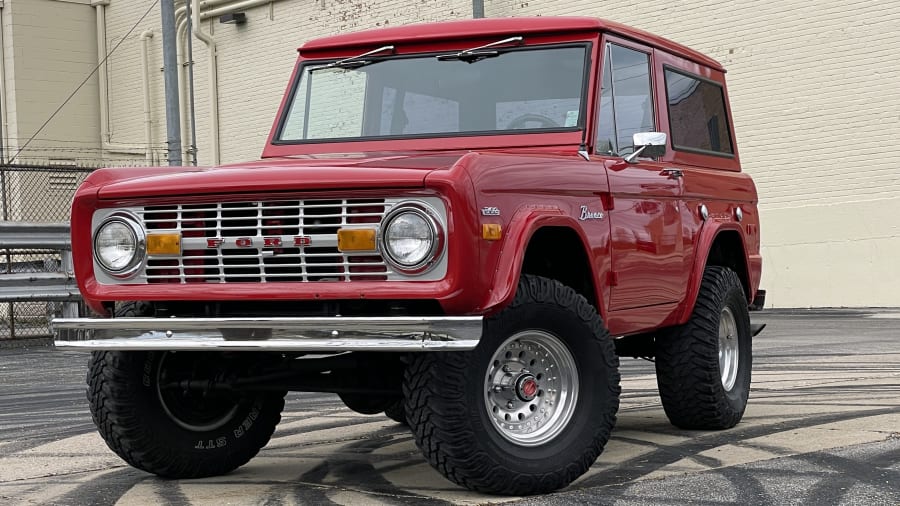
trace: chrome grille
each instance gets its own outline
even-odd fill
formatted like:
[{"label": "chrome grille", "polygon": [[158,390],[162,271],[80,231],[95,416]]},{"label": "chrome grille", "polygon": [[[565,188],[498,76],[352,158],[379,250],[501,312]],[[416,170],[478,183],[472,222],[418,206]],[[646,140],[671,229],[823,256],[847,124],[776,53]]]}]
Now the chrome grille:
[{"label": "chrome grille", "polygon": [[144,206],[140,213],[148,233],[179,232],[182,238],[182,254],[177,256],[165,255],[149,255],[143,277],[147,283],[308,282],[320,281],[385,280],[392,272],[379,252],[342,253],[337,248],[337,230],[347,226],[378,225],[391,204],[382,199],[334,199],[330,200],[292,200]]}]

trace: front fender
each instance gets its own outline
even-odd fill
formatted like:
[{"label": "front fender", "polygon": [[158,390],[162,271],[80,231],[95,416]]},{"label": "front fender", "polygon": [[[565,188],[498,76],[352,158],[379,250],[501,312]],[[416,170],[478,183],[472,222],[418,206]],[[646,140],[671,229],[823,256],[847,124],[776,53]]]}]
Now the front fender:
[{"label": "front fender", "polygon": [[[527,205],[518,209],[509,222],[503,236],[503,241],[498,253],[486,258],[486,269],[493,265],[493,280],[488,299],[483,306],[486,313],[494,313],[511,303],[514,297],[521,274],[527,248],[535,232],[541,228],[550,226],[568,228],[576,232],[589,258],[592,259],[584,232],[575,219],[558,206],[550,205]],[[601,314],[605,305],[599,303],[602,299],[596,283],[593,283]],[[596,271],[596,264],[591,259],[590,264],[591,274],[594,280],[598,279]]]}]

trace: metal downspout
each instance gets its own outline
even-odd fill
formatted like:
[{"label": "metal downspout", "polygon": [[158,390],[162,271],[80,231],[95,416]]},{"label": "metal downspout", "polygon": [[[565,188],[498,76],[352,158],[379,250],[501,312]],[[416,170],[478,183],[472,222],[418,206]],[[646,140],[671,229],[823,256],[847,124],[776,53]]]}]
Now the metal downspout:
[{"label": "metal downspout", "polygon": [[484,12],[484,0],[473,0],[472,4],[473,6],[473,18],[477,19],[485,17]]},{"label": "metal downspout", "polygon": [[[280,0],[247,0],[235,2],[234,0],[192,0],[191,15],[192,31],[195,36],[206,44],[209,51],[210,118],[213,152],[213,163],[218,166],[221,156],[221,148],[219,136],[218,78],[217,67],[217,48],[215,40],[212,36],[202,31],[200,25],[201,21],[239,10],[275,3]],[[212,8],[220,5],[224,5],[217,8]]]},{"label": "metal downspout", "polygon": [[181,127],[181,131],[183,160],[187,163],[190,156],[190,165],[197,166],[196,122],[194,112],[195,103],[194,96],[193,61],[193,56],[190,33],[191,19],[188,14],[189,10],[190,0],[175,0],[175,14],[177,29],[179,72],[179,91],[180,101],[179,116]]},{"label": "metal downspout", "polygon": [[109,127],[109,101],[107,56],[105,7],[109,5],[110,0],[92,0],[91,5],[96,9],[97,29],[97,42],[99,73],[98,77],[100,120],[100,131],[102,154],[109,152],[132,154],[145,154],[152,150],[152,146],[145,146],[116,143],[111,142],[111,135]]},{"label": "metal downspout", "polygon": [[184,65],[189,64],[190,55],[187,56],[185,39],[188,33],[186,29],[187,22],[186,7],[179,7],[176,11],[177,39],[178,43],[177,52],[177,57],[179,69],[178,96],[179,94],[179,119],[181,127],[181,152],[185,161],[188,155],[189,146],[188,137],[188,131],[191,126],[187,121],[187,110],[189,98],[186,92],[188,83]]},{"label": "metal downspout", "polygon": [[192,11],[193,34],[199,39],[206,44],[209,52],[209,80],[210,114],[211,134],[213,165],[220,165],[219,117],[218,104],[217,48],[214,38],[208,34],[203,32],[200,26],[200,0],[193,0]]},{"label": "metal downspout", "polygon": [[198,153],[196,131],[195,98],[192,36],[189,35],[192,30],[192,12],[191,5],[186,2],[187,12],[186,21],[188,36],[186,37],[187,45],[187,70],[188,76],[187,80],[188,86],[188,94],[190,118],[189,117],[191,139],[190,144],[191,164],[196,167],[198,164]]},{"label": "metal downspout", "polygon": [[154,160],[152,124],[152,108],[150,91],[149,48],[150,39],[153,37],[153,32],[149,30],[142,32],[140,37],[142,46],[142,73],[143,95],[143,108],[145,132],[145,141],[148,147],[146,151],[146,159],[149,164],[153,164]]}]

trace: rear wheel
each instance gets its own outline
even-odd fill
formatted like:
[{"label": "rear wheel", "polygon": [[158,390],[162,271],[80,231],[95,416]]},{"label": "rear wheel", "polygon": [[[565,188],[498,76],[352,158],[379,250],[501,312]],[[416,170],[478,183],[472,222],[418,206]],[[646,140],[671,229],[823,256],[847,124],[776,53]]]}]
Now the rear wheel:
[{"label": "rear wheel", "polygon": [[705,270],[699,294],[692,316],[687,323],[659,336],[656,343],[656,370],[660,395],[665,412],[673,425],[686,429],[724,429],[733,427],[741,420],[748,400],[751,378],[752,354],[748,306],[740,279],[735,272],[725,267],[711,266]]},{"label": "rear wheel", "polygon": [[572,289],[547,278],[523,276],[512,304],[495,316],[486,320],[481,342],[473,352],[417,353],[406,370],[404,389],[407,417],[418,445],[430,463],[448,479],[473,490],[499,494],[526,495],[542,493],[564,487],[586,471],[602,451],[614,424],[619,398],[618,360],[613,345],[594,308]]}]

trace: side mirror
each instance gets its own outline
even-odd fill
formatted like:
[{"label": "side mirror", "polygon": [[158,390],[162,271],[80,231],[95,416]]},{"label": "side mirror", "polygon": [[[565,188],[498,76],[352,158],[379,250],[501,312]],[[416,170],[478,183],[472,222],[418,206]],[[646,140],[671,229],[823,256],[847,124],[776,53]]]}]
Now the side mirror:
[{"label": "side mirror", "polygon": [[638,132],[633,135],[633,143],[634,151],[623,159],[628,163],[633,163],[636,158],[641,155],[645,157],[655,158],[665,155],[667,151],[667,137],[666,133],[660,132]]}]

